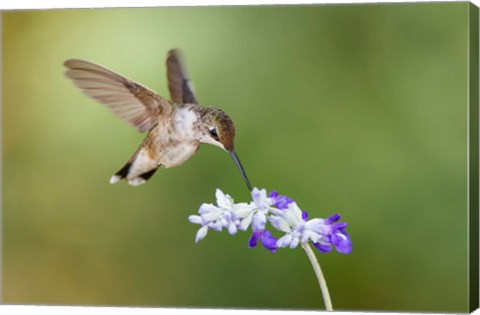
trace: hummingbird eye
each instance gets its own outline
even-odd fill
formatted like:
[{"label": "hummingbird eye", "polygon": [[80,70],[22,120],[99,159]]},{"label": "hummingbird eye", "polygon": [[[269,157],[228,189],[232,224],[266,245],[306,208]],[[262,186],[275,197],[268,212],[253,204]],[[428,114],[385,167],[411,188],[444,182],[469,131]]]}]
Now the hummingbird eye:
[{"label": "hummingbird eye", "polygon": [[213,128],[209,130],[210,135],[216,140],[218,140],[219,136],[218,138],[218,134],[215,128]]}]

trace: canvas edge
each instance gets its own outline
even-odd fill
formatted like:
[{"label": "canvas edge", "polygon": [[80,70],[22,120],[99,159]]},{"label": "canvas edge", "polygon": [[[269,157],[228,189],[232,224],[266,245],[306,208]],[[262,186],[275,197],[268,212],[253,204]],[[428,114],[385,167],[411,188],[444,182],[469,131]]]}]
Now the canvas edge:
[{"label": "canvas edge", "polygon": [[478,226],[479,222],[479,8],[472,3],[469,3],[468,10],[468,17],[469,21],[468,26],[469,45],[468,50],[468,95],[469,119],[468,123],[469,141],[469,152],[468,156],[469,160],[469,181],[468,185],[469,211],[469,290],[468,304],[469,312],[472,312],[479,307],[479,230]]},{"label": "canvas edge", "polygon": [[3,224],[3,36],[3,10],[0,10],[0,304],[3,304],[3,228],[2,230]]}]

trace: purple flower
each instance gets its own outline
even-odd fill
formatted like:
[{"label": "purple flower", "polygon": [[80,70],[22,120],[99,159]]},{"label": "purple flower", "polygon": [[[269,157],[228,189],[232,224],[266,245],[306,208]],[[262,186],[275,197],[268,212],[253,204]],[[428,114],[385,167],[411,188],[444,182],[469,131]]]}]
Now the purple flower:
[{"label": "purple flower", "polygon": [[269,195],[269,197],[276,208],[281,209],[281,210],[288,209],[288,206],[289,204],[294,202],[294,200],[288,197],[283,195],[279,195],[278,192],[274,191],[272,191]]},{"label": "purple flower", "polygon": [[333,246],[339,252],[344,254],[351,253],[352,247],[350,237],[345,230],[347,224],[342,222],[337,223],[341,216],[337,214],[333,215],[326,219],[315,218],[308,221],[308,213],[298,208],[297,204],[293,202],[289,204],[288,208],[270,215],[268,220],[276,229],[285,232],[285,235],[279,238],[277,242],[277,247],[281,248],[286,247],[295,248],[298,244],[311,241],[318,250],[322,253],[330,252]]},{"label": "purple flower", "polygon": [[352,250],[352,245],[351,241],[350,236],[345,230],[348,225],[343,222],[336,223],[340,218],[340,214],[335,214],[323,221],[324,226],[323,231],[320,233],[322,236],[319,242],[314,242],[314,246],[322,253],[329,252],[331,249],[332,244],[338,252],[344,254],[349,254]]},{"label": "purple flower", "polygon": [[318,249],[320,253],[327,253],[331,251],[332,250],[332,246],[330,244],[314,243],[312,244]]},{"label": "purple flower", "polygon": [[347,232],[346,234],[345,228],[347,227],[347,223],[338,223],[332,226],[331,241],[332,243],[335,247],[337,251],[343,254],[347,254],[351,252],[352,250],[352,245],[351,241],[350,236]]},{"label": "purple flower", "polygon": [[285,247],[296,248],[300,243],[304,243],[309,241],[318,242],[323,238],[323,235],[327,229],[326,225],[324,223],[325,220],[316,218],[306,221],[307,214],[299,208],[295,202],[289,204],[289,208],[270,216],[269,221],[275,228],[286,233],[277,242],[277,246],[282,248]]},{"label": "purple flower", "polygon": [[260,239],[263,246],[270,251],[274,253],[277,248],[276,244],[278,240],[274,237],[272,235],[269,230],[263,230],[261,231],[254,232],[249,240],[249,248],[253,248],[257,246],[257,241]]}]

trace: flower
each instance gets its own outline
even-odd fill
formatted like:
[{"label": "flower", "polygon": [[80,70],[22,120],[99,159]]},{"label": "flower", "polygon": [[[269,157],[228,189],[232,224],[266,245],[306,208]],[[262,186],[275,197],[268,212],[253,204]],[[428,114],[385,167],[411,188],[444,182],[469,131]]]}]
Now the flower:
[{"label": "flower", "polygon": [[346,254],[350,253],[352,250],[352,242],[349,234],[344,230],[347,228],[348,224],[344,222],[334,223],[341,219],[339,214],[335,214],[325,220],[325,239],[328,241],[321,244],[318,243],[313,245],[321,252],[323,251],[320,248],[324,249],[331,243],[339,253]]},{"label": "flower", "polygon": [[[189,217],[190,222],[201,225],[196,235],[196,243],[205,238],[209,228],[221,232],[225,227],[232,236],[240,230],[245,231],[251,226],[252,233],[247,246],[251,248],[256,247],[259,240],[265,248],[273,252],[280,248],[288,247],[295,248],[301,243],[311,242],[322,253],[330,252],[334,247],[339,253],[347,254],[352,251],[352,245],[350,237],[346,231],[347,223],[339,222],[340,214],[334,214],[326,219],[318,218],[308,219],[309,215],[307,211],[301,210],[293,199],[273,191],[268,196],[265,189],[254,188],[251,193],[252,201],[248,203],[234,203],[234,199],[217,188],[216,193],[216,205],[210,204],[202,204],[199,210],[199,215],[193,215]],[[285,234],[278,239],[274,237],[270,231],[266,229],[267,222],[271,224],[275,229]]]},{"label": "flower", "polygon": [[277,248],[277,240],[276,238],[272,236],[271,232],[267,230],[264,230],[260,231],[254,232],[249,240],[249,248],[251,248],[256,247],[258,239],[260,239],[263,246],[270,251],[274,253]]},{"label": "flower", "polygon": [[260,232],[264,230],[266,225],[267,221],[268,208],[271,204],[267,196],[265,189],[259,190],[256,188],[254,188],[251,193],[254,205],[255,205],[255,209],[252,210],[252,228],[253,232]]},{"label": "flower", "polygon": [[350,237],[345,230],[347,223],[335,223],[340,219],[340,215],[336,214],[326,219],[315,218],[307,221],[308,213],[299,209],[296,203],[291,203],[287,211],[288,215],[276,215],[270,217],[270,222],[278,229],[287,233],[277,241],[277,246],[294,248],[300,243],[311,241],[318,250],[322,253],[330,252],[333,245],[337,251],[344,254],[349,254],[352,250],[352,245]]},{"label": "flower", "polygon": [[[280,195],[274,190],[268,196],[265,189],[254,188],[251,193],[252,200],[248,203],[234,203],[234,199],[217,188],[216,193],[216,205],[203,203],[199,209],[198,214],[189,216],[190,222],[202,225],[196,234],[195,240],[198,242],[206,237],[209,228],[220,232],[225,227],[232,236],[240,230],[246,231],[251,225],[252,233],[247,246],[252,249],[260,241],[265,248],[272,252],[285,247],[296,248],[300,242],[311,262],[320,285],[327,311],[334,311],[323,274],[314,253],[308,243],[312,242],[321,254],[329,252],[334,248],[340,253],[347,254],[352,251],[352,245],[350,237],[346,232],[347,224],[343,222],[337,222],[341,219],[339,214],[335,214],[325,219],[319,218],[308,219],[309,215],[307,211],[300,209],[294,200],[284,195]],[[277,230],[284,233],[279,239],[275,238],[270,231],[266,228],[268,222]]]},{"label": "flower", "polygon": [[196,243],[206,237],[209,228],[220,232],[225,227],[231,235],[236,234],[241,225],[242,218],[251,211],[251,206],[244,203],[234,204],[233,200],[230,196],[225,194],[218,188],[216,191],[217,206],[210,204],[203,203],[199,210],[199,215],[193,215],[189,216],[189,222],[196,224],[201,224],[202,226],[198,231],[196,235]]},{"label": "flower", "polygon": [[281,209],[287,209],[289,204],[293,202],[294,202],[294,200],[286,196],[280,195],[276,191],[272,191],[269,195],[269,197],[271,201],[275,206],[276,208]]}]

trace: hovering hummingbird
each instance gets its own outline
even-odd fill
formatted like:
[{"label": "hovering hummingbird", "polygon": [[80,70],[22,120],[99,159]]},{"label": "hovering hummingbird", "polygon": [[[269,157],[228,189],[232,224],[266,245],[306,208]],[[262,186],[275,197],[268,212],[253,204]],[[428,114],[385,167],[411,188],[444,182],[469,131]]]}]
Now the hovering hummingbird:
[{"label": "hovering hummingbird", "polygon": [[159,167],[170,168],[181,164],[193,156],[202,144],[210,144],[221,148],[230,154],[241,173],[250,192],[251,186],[240,161],[234,150],[235,127],[233,121],[223,110],[213,107],[202,107],[197,102],[193,86],[185,69],[181,55],[178,50],[170,50],[166,61],[168,86],[172,101],[169,101],[150,89],[102,66],[87,61],[76,59],[65,60],[64,64],[68,69],[65,74],[88,96],[100,102],[122,119],[135,127],[140,132],[149,131],[134,154],[122,168],[110,178],[110,183],[114,184],[124,179],[131,185],[136,186],[145,183],[156,171]]}]

